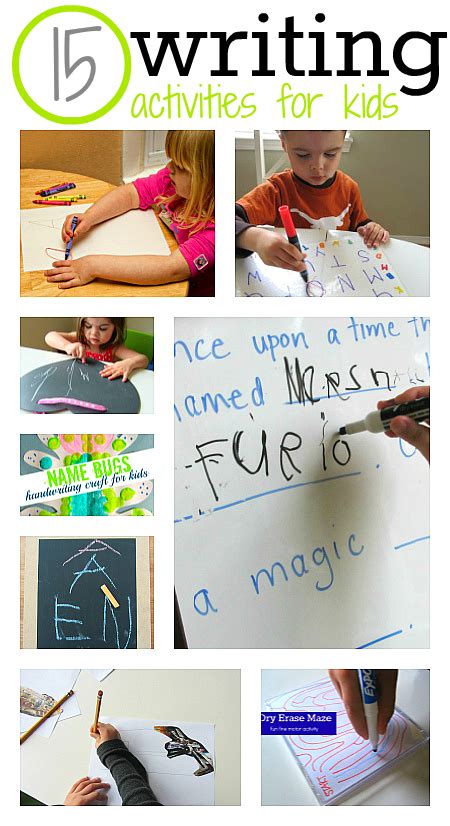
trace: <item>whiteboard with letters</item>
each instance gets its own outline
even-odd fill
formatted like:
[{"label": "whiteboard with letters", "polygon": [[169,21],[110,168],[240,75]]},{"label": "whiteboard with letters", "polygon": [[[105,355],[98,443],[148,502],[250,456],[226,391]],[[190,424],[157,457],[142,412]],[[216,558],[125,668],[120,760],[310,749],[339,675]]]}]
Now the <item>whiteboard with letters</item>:
[{"label": "whiteboard with letters", "polygon": [[380,434],[338,435],[339,428],[376,408],[377,400],[389,398],[410,387],[429,384],[429,319],[399,317],[177,319],[175,340],[175,483],[176,588],[189,647],[264,648],[428,647],[429,468],[423,457],[407,444]]},{"label": "whiteboard with letters", "polygon": [[[290,298],[303,297],[321,298],[326,297],[344,298],[353,297],[386,297],[395,298],[408,296],[407,291],[391,263],[383,245],[368,249],[359,233],[336,230],[313,229],[297,231],[301,250],[305,255],[305,265],[307,273],[307,282],[296,272],[265,264],[256,252],[245,258],[236,260],[236,296],[241,297],[286,297]],[[263,228],[285,236],[284,230],[267,226]]]}]

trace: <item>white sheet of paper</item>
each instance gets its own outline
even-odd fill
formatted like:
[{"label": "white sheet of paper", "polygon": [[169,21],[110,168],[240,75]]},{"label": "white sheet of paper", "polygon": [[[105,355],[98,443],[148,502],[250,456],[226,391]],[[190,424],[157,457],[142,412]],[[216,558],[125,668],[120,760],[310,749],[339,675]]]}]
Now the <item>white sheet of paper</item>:
[{"label": "white sheet of paper", "polygon": [[[73,688],[80,672],[79,669],[40,670],[36,669],[20,670],[21,686],[32,689],[40,694],[44,693],[54,698],[56,702],[69,691]],[[58,722],[81,714],[76,697],[74,694],[63,704],[61,713],[53,715],[49,718],[37,729],[36,733],[49,738]],[[20,729],[21,733],[27,730],[36,722],[38,718],[28,714],[20,713]]]},{"label": "white sheet of paper", "polygon": [[[88,234],[74,243],[72,249],[72,257],[76,259],[86,255],[102,254],[113,255],[169,255],[170,251],[153,210],[133,210],[104,222],[92,228]],[[25,272],[50,269],[53,261],[64,259],[65,247],[61,238],[61,228],[68,214],[84,212],[91,205],[85,203],[81,206],[75,205],[21,210],[21,235],[23,259],[23,268]]]},{"label": "white sheet of paper", "polygon": [[103,681],[114,669],[89,669],[89,673],[97,680],[99,681]]},{"label": "white sheet of paper", "polygon": [[[200,742],[207,750],[215,763],[214,756],[215,750],[214,725],[172,721],[126,718],[102,717],[100,721],[113,724],[121,734],[121,738],[133,754],[139,759],[146,769],[150,786],[158,799],[163,805],[214,805],[214,772],[198,777],[193,773],[199,768],[197,761],[192,757],[185,755],[168,758],[164,745],[170,740],[167,736],[154,730],[154,726],[178,726],[187,736]],[[110,783],[107,805],[121,806],[122,802],[116,785],[110,773],[99,760],[95,746],[93,746],[88,773],[90,777],[100,777],[102,781]]]},{"label": "white sheet of paper", "polygon": [[175,539],[177,593],[189,647],[336,648],[379,646],[408,648],[428,647],[429,513],[429,467],[421,455],[405,443],[367,432],[343,438],[338,435],[339,428],[375,409],[378,400],[393,397],[406,388],[429,384],[429,339],[426,319],[373,317],[177,319],[175,358]]},{"label": "white sheet of paper", "polygon": [[397,708],[390,721],[385,735],[380,738],[378,751],[374,754],[371,744],[357,735],[350,723],[343,704],[329,678],[287,692],[265,701],[266,709],[277,712],[293,711],[297,714],[308,712],[337,712],[337,735],[289,735],[283,736],[321,805],[338,802],[339,798],[359,788],[361,784],[375,778],[379,772],[393,766],[399,759],[427,742],[429,737],[406,715]]},{"label": "white sheet of paper", "polygon": [[[256,253],[244,259],[236,259],[236,296],[244,297],[405,297],[407,293],[382,247],[369,250],[357,233],[338,231],[312,230],[306,231],[298,230],[302,250],[307,256],[305,262],[308,273],[307,286],[298,273],[264,264]],[[282,235],[284,230],[265,227]]]}]

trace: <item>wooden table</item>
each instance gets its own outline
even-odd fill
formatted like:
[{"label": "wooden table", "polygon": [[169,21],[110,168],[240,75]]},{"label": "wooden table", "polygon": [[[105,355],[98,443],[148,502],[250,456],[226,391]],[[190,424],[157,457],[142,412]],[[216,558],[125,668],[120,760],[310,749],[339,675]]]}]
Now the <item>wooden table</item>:
[{"label": "wooden table", "polygon": [[[81,287],[75,287],[68,290],[59,290],[57,284],[48,284],[41,270],[28,273],[23,272],[22,249],[20,255],[20,295],[30,297],[78,297],[82,296],[129,297],[186,297],[189,289],[189,280],[158,286],[140,286],[103,280],[99,278]],[[51,212],[51,207],[35,205],[31,202],[40,196],[35,195],[36,190],[67,180],[77,183],[78,190],[68,192],[69,196],[78,191],[86,196],[86,201],[81,201],[80,204],[94,202],[107,193],[115,189],[114,185],[101,180],[72,173],[44,169],[21,169],[21,209],[33,208]],[[170,250],[174,251],[179,247],[172,234],[163,223],[158,219],[161,228]],[[78,205],[73,203],[75,213]],[[63,200],[64,193],[60,196]]]}]

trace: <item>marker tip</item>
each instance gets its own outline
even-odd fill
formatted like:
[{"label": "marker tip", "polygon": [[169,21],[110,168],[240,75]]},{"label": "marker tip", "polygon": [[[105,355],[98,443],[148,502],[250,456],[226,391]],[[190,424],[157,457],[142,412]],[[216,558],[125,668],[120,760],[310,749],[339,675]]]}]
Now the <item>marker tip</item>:
[{"label": "marker tip", "polygon": [[340,435],[346,435],[346,427],[344,426],[345,427],[341,427],[338,432],[339,432]]}]

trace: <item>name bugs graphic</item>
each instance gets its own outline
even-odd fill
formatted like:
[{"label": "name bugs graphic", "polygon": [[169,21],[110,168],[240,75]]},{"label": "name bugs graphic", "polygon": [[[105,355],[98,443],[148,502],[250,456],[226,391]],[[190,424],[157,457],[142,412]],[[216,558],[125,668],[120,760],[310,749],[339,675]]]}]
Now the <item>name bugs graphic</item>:
[{"label": "name bugs graphic", "polygon": [[[25,103],[39,115],[56,123],[67,124],[82,124],[98,119],[111,110],[122,97],[128,85],[131,73],[131,53],[125,36],[111,19],[95,9],[76,5],[64,5],[46,10],[31,20],[18,37],[13,54],[13,78],[18,91]],[[39,72],[36,72],[36,55],[39,55]]]}]

